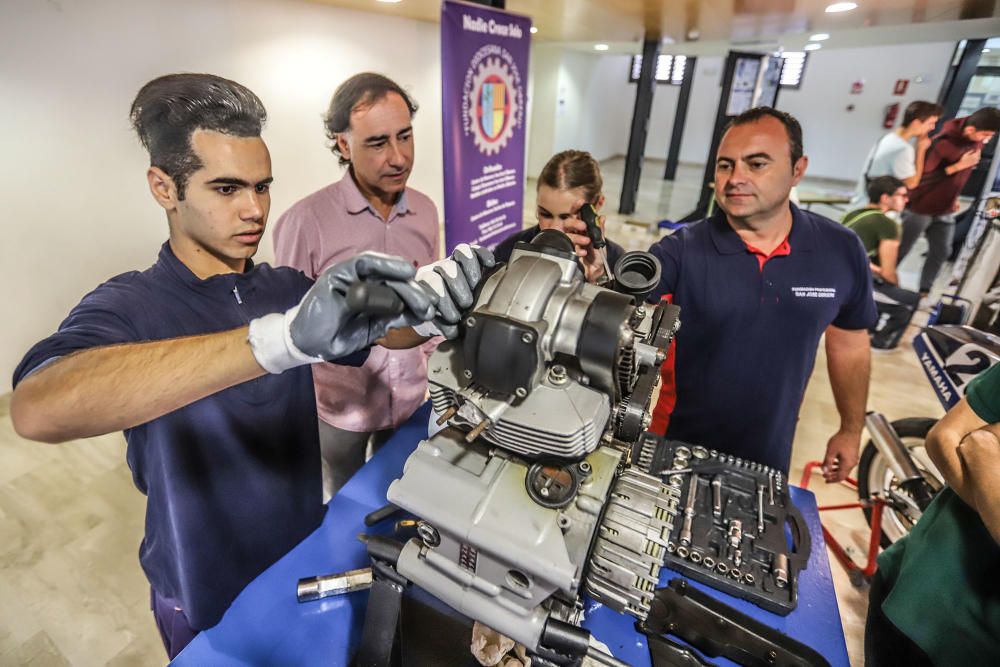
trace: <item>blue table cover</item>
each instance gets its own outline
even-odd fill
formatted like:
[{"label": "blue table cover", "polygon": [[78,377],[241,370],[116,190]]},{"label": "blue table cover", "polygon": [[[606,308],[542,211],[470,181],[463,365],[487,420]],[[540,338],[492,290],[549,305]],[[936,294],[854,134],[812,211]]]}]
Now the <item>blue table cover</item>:
[{"label": "blue table cover", "polygon": [[[362,521],[366,514],[383,506],[388,485],[400,475],[403,464],[418,442],[426,437],[431,405],[425,404],[330,502],[323,525],[243,589],[218,625],[199,634],[171,664],[179,667],[280,665],[286,667],[301,665],[347,666],[360,637],[368,594],[361,592],[300,604],[295,597],[298,579],[367,566],[366,550],[356,535],[367,530]],[[790,487],[791,499],[800,509],[813,539],[808,568],[799,574],[797,610],[783,617],[696,582],[691,583],[722,601],[812,647],[836,667],[848,667],[849,661],[814,495],[805,489]],[[583,625],[610,648],[617,658],[637,667],[650,667],[650,658],[645,638],[634,630],[634,618],[619,614],[594,601],[587,601]],[[661,586],[678,574],[665,568],[661,578]],[[723,658],[708,659],[722,666],[735,664]]]}]

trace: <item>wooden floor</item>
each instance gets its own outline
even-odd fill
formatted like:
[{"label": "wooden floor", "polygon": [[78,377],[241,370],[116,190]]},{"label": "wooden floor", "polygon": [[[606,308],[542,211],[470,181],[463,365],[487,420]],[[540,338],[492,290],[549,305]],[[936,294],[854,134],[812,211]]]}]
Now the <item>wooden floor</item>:
[{"label": "wooden floor", "polygon": [[[137,553],[142,531],[145,498],[135,490],[124,458],[124,442],[119,434],[54,446],[27,442],[15,436],[9,419],[9,395],[0,397],[0,658],[0,665],[156,665],[166,661],[149,609],[149,589],[138,564]],[[896,351],[874,353],[870,407],[884,412],[892,419],[910,416],[938,416],[942,413],[908,343],[913,330]],[[821,346],[816,368],[803,404],[794,448],[791,480],[798,480],[805,461],[821,458],[828,438],[838,425]],[[854,589],[835,562],[833,575],[853,665],[861,665],[862,628],[867,605],[867,591]],[[824,522],[841,538],[854,544],[859,557],[864,554],[865,525],[860,511],[824,516]],[[630,224],[621,216],[609,222],[615,239],[636,247],[649,246],[649,228]],[[821,504],[851,498],[851,491],[839,486],[825,486],[818,477],[813,483]],[[643,185],[646,198],[652,200],[667,193],[660,181]],[[605,168],[608,182],[614,182],[616,167]],[[687,202],[667,202],[671,210],[682,208]],[[697,191],[688,185],[682,194],[689,198]],[[655,164],[648,172],[663,171]],[[609,202],[618,196],[609,191]]]}]

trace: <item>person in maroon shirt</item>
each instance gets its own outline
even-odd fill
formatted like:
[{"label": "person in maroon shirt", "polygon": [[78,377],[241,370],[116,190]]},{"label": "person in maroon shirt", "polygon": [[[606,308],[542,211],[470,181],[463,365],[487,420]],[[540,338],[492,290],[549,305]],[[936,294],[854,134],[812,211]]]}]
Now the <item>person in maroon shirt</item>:
[{"label": "person in maroon shirt", "polygon": [[923,175],[918,185],[911,190],[908,208],[904,211],[899,255],[900,264],[921,234],[927,236],[929,251],[920,275],[919,290],[922,297],[928,294],[941,267],[949,255],[954,231],[954,219],[952,215],[960,208],[958,198],[972,171],[980,161],[982,148],[1000,128],[1000,110],[991,107],[981,109],[966,117],[947,121],[935,137],[925,159]]}]

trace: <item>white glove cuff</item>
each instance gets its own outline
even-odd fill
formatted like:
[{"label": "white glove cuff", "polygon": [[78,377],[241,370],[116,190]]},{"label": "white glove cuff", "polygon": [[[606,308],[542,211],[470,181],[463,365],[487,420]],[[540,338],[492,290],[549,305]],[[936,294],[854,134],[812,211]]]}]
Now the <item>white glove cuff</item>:
[{"label": "white glove cuff", "polygon": [[321,357],[312,357],[300,351],[291,340],[290,324],[294,319],[299,309],[297,305],[284,313],[274,313],[252,320],[249,326],[248,342],[257,361],[262,368],[273,374],[280,374],[286,370],[307,364],[323,361]]}]

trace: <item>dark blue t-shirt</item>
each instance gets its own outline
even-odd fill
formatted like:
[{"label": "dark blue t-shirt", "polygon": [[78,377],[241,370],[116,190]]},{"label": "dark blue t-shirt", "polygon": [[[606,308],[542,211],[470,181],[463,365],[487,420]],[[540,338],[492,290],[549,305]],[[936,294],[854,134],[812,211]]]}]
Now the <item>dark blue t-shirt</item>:
[{"label": "dark blue t-shirt", "polygon": [[676,337],[676,404],[669,421],[667,437],[703,445],[787,471],[800,406],[814,363],[819,339],[829,324],[845,329],[867,329],[877,318],[867,257],[857,235],[837,223],[791,205],[793,224],[789,237],[790,255],[770,257],[762,268],[720,210],[713,217],[691,225],[653,245],[650,250],[662,263],[662,280],[652,300],[670,294],[681,309],[681,326]]},{"label": "dark blue t-shirt", "polygon": [[[214,394],[150,422],[125,431],[128,461],[137,488],[148,497],[144,538],[140,548],[140,562],[153,588],[166,597],[178,598],[192,627],[203,630],[216,624],[234,598],[254,578],[316,528],[323,516],[318,427],[311,370],[305,365],[278,375],[266,375]],[[250,264],[243,274],[222,274],[202,281],[177,259],[166,242],[155,265],[145,271],[125,273],[106,282],[82,299],[53,335],[32,347],[13,374],[15,385],[43,363],[87,348],[220,332],[247,325],[252,318],[289,309],[298,302],[313,283],[297,270]]]}]

